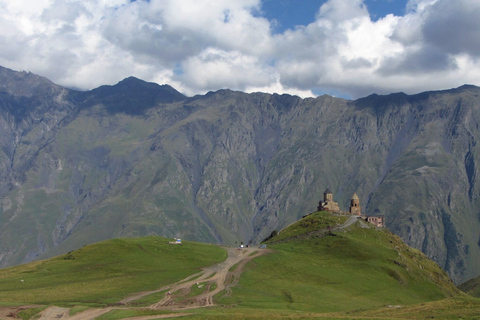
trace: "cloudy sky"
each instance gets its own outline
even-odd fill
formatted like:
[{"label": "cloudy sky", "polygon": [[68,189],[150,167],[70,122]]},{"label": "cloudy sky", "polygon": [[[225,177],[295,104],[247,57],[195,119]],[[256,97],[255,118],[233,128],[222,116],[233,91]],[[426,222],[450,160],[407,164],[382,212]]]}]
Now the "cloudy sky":
[{"label": "cloudy sky", "polygon": [[87,91],[103,84],[113,84],[132,75],[147,81],[170,84],[184,94],[193,95],[225,88],[250,92],[257,91],[297,94],[303,97],[327,94],[353,99],[373,93],[383,94],[402,91],[410,94],[428,90],[446,89],[466,84],[480,85],[480,0],[148,0],[0,0],[0,65],[16,70],[26,70],[46,77],[58,84]]}]

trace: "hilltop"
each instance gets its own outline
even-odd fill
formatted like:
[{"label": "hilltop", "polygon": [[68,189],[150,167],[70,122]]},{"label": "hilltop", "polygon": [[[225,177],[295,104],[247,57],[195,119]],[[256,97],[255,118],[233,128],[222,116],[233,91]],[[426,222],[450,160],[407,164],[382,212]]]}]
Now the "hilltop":
[{"label": "hilltop", "polygon": [[[385,228],[378,228],[360,220],[349,224],[329,212],[316,212],[300,220],[267,241],[265,250],[252,247],[242,250],[188,242],[181,245],[168,245],[168,239],[156,237],[112,240],[89,246],[62,256],[21,266],[0,270],[0,301],[12,304],[26,303],[47,304],[22,312],[22,314],[61,314],[63,319],[75,319],[88,314],[97,316],[101,319],[116,319],[144,315],[192,315],[196,318],[233,318],[301,317],[310,318],[330,316],[345,318],[393,313],[400,320],[402,313],[414,312],[416,305],[435,306],[436,302],[448,298],[443,305],[445,313],[461,310],[461,306],[469,305],[470,309],[461,311],[465,315],[480,311],[480,303],[461,294],[444,271],[419,251],[409,247]],[[3,310],[11,312],[22,307],[10,307]],[[394,310],[382,306],[395,306]]]},{"label": "hilltop", "polygon": [[[369,309],[385,305],[406,305],[441,299],[457,295],[459,291],[441,268],[422,253],[405,245],[401,239],[384,228],[378,228],[359,219],[354,223],[345,223],[346,218],[333,215],[327,212],[317,212],[300,220],[266,242],[269,248],[276,252],[256,259],[255,264],[244,273],[237,287],[233,288],[232,298],[219,299],[244,306],[253,307],[261,304],[272,309],[288,309],[318,312],[349,311],[359,309]],[[312,229],[311,225],[316,225],[317,229]]]},{"label": "hilltop", "polygon": [[0,266],[9,266],[66,253],[88,244],[114,238],[157,235],[211,243],[234,245],[241,242],[258,243],[273,231],[284,228],[315,208],[326,185],[334,192],[340,207],[346,207],[351,195],[356,191],[365,213],[385,216],[388,229],[438,263],[458,283],[479,275],[480,253],[479,247],[480,223],[477,209],[480,205],[480,180],[476,179],[480,162],[480,89],[474,86],[410,95],[399,93],[384,96],[374,95],[353,101],[327,96],[304,99],[295,96],[222,90],[188,98],[166,84],[162,86],[130,77],[116,84],[82,92],[62,87],[34,74],[0,68]]}]

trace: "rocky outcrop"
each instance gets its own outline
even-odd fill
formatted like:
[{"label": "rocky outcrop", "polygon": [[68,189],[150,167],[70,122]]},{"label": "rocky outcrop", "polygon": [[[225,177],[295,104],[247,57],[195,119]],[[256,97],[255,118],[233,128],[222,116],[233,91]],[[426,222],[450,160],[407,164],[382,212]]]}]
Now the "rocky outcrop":
[{"label": "rocky outcrop", "polygon": [[457,282],[475,276],[479,273],[475,267],[480,260],[479,185],[477,174],[479,155],[480,89],[473,86],[409,96],[401,93],[384,96],[373,95],[353,102],[324,95],[315,99],[302,99],[288,95],[252,94],[223,90],[188,98],[168,86],[160,86],[129,77],[115,86],[106,86],[87,92],[77,92],[60,87],[38,76],[0,68],[0,169],[0,263],[5,266],[74,249],[85,244],[113,237],[155,234],[193,240],[231,244],[262,240],[274,230],[278,230],[315,209],[327,185],[333,191],[342,210],[348,210],[351,194],[358,193],[364,214],[385,214],[388,228],[438,262]]}]

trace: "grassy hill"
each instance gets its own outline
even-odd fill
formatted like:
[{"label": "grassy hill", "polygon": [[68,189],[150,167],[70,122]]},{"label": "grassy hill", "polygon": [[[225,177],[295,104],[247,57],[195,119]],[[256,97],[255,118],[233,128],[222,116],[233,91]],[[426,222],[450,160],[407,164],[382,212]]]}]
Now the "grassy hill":
[{"label": "grassy hill", "polygon": [[180,245],[168,245],[168,239],[152,236],[133,239],[122,239],[110,240],[87,246],[80,249],[58,257],[0,270],[0,301],[4,304],[33,303],[40,304],[73,305],[84,304],[99,306],[117,302],[129,294],[142,291],[158,289],[164,285],[175,282],[197,272],[202,267],[223,261],[227,256],[225,250],[217,246],[198,243],[184,242]]},{"label": "grassy hill", "polygon": [[268,241],[268,247],[276,252],[257,258],[244,274],[230,296],[220,297],[219,302],[223,304],[255,309],[294,310],[320,313],[369,309],[387,305],[407,305],[437,300],[456,295],[460,293],[444,271],[422,253],[405,245],[400,238],[383,228],[374,228],[365,223],[357,223],[343,230],[329,231],[328,227],[312,233],[311,226],[316,225],[323,227],[328,226],[337,218],[326,212],[320,212],[309,216],[290,226]]},{"label": "grassy hill", "polygon": [[476,278],[471,279],[459,285],[458,288],[463,291],[474,297],[480,298],[480,277],[476,277]]},{"label": "grassy hill", "polygon": [[[245,266],[233,266],[225,280],[236,285],[221,292],[214,297],[216,307],[182,310],[197,319],[265,319],[269,318],[382,319],[422,319],[433,315],[437,318],[471,318],[480,315],[480,300],[461,293],[443,270],[419,251],[409,247],[385,228],[376,228],[364,222],[358,221],[349,225],[346,218],[323,212],[316,212],[289,226],[267,241],[268,253],[254,259]],[[216,246],[188,242],[178,246],[169,246],[166,238],[147,237],[143,238],[111,240],[88,246],[61,256],[17,267],[0,270],[0,301],[2,305],[28,303],[73,307],[70,312],[82,312],[85,308],[112,305],[133,293],[160,288],[194,274],[202,267],[215,264],[226,259],[226,250]],[[123,319],[129,316],[152,315],[177,312],[173,309],[156,309],[142,308],[163,299],[165,291],[143,297],[135,303],[111,310],[97,319]],[[204,290],[197,291],[196,287],[183,295],[173,292],[175,299],[190,299]],[[44,309],[40,307],[22,315],[26,319]],[[263,249],[249,249],[253,254]]]}]

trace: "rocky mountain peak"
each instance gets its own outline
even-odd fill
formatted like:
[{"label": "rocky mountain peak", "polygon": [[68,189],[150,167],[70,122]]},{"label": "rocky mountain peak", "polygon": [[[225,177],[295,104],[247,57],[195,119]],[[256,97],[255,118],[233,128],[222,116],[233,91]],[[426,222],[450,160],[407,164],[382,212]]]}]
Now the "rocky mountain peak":
[{"label": "rocky mountain peak", "polygon": [[171,103],[181,101],[187,98],[169,85],[159,85],[155,83],[146,82],[134,77],[129,77],[112,86],[105,85],[86,93],[85,101],[87,107],[98,104],[103,104],[110,113],[116,113],[120,112],[132,115],[140,115],[145,113],[145,111],[160,104]]},{"label": "rocky mountain peak", "polygon": [[42,93],[54,91],[59,91],[60,87],[56,85],[49,80],[29,72],[21,71],[23,72],[17,72],[0,66],[0,92],[4,92],[15,97],[30,97],[37,93]]}]

